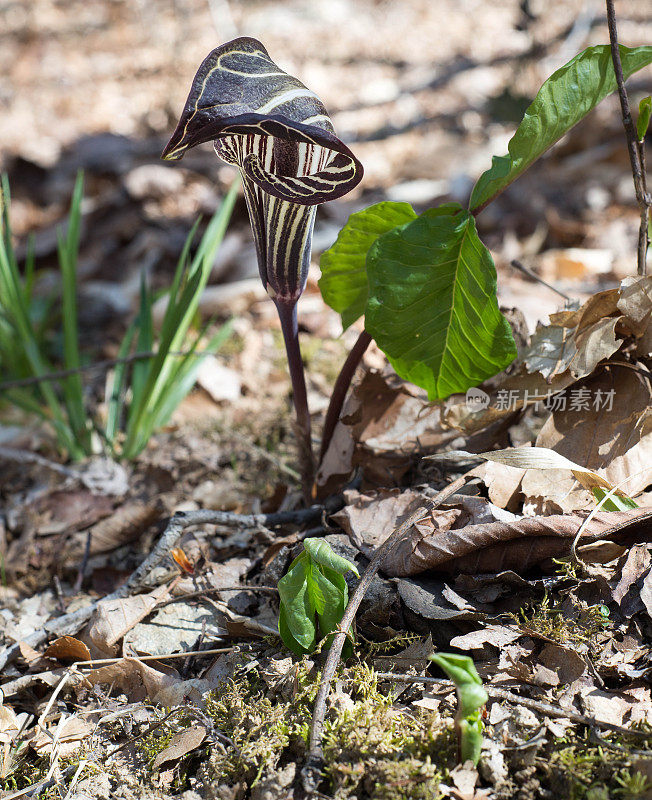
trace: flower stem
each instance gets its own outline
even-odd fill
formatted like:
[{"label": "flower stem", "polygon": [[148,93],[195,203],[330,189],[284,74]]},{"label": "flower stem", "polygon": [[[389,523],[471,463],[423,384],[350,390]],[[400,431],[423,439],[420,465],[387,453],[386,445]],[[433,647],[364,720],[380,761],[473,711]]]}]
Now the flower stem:
[{"label": "flower stem", "polygon": [[340,416],[347,393],[356,370],[365,352],[372,340],[371,336],[363,329],[343,365],[335,383],[325,418],[322,439],[319,462],[322,461],[329,447],[335,428]]},{"label": "flower stem", "polygon": [[308,407],[304,368],[301,356],[298,334],[297,307],[296,300],[288,302],[275,299],[284,339],[291,381],[298,432],[299,462],[304,493],[306,497],[310,497],[314,476],[314,460],[312,448],[310,415]]}]

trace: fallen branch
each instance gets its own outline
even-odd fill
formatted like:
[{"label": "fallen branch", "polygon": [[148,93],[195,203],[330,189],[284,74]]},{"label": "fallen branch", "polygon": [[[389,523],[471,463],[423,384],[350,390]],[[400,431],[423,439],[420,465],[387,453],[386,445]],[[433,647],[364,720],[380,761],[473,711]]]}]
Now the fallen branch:
[{"label": "fallen branch", "polygon": [[[333,513],[342,502],[340,497],[333,497],[328,504],[311,506],[311,508],[267,514],[254,514],[246,515],[210,510],[201,510],[178,513],[170,519],[166,529],[153,550],[132,574],[127,581],[114,592],[84,608],[49,621],[40,629],[26,637],[23,641],[33,647],[37,647],[50,636],[74,635],[90,618],[100,602],[122,599],[147,587],[150,574],[169,554],[170,550],[176,545],[186,528],[202,524],[212,524],[244,528],[275,527],[286,524],[299,524],[318,519],[325,513]],[[0,653],[0,671],[20,654],[20,644],[16,643]]]},{"label": "fallen branch", "polygon": [[468,479],[465,474],[437,494],[427,506],[419,509],[408,517],[377,550],[363,574],[357,587],[350,600],[328,653],[314,707],[312,720],[309,751],[302,772],[303,787],[307,795],[315,795],[321,778],[323,759],[322,739],[326,707],[330,686],[340,659],[343,646],[359,606],[384,560],[402,540],[413,524],[423,518],[425,514],[438,507],[452,495],[461,489]]}]

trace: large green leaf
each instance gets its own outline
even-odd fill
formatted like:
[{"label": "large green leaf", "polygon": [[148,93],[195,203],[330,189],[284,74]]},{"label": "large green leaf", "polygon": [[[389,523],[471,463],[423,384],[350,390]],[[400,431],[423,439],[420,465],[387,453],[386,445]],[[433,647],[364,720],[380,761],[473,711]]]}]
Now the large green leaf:
[{"label": "large green leaf", "polygon": [[284,610],[284,622],[295,641],[307,650],[311,650],[315,646],[316,632],[315,608],[312,603],[308,589],[308,572],[310,568],[309,558],[306,552],[305,557],[299,557],[287,573],[278,583],[281,605]]},{"label": "large green leaf", "polygon": [[[470,203],[471,210],[477,212],[502,191],[600,102],[617,88],[609,45],[600,45],[587,48],[558,70],[544,83],[533,102],[526,111],[523,120],[508,145],[509,154],[501,157],[494,156],[491,168],[481,175],[472,192]],[[652,63],[652,46],[629,48],[621,45],[620,49],[624,78]]]},{"label": "large green leaf", "polygon": [[457,204],[448,204],[428,211],[418,218],[379,237],[370,249],[367,261],[370,294],[366,312],[366,328],[386,354],[400,376],[426,389],[430,400],[440,399],[457,392],[463,392],[506,367],[517,356],[510,326],[499,311],[496,296],[496,273],[491,256],[478,237],[473,217]]},{"label": "large green leaf", "polygon": [[325,302],[341,315],[344,330],[364,314],[368,296],[368,284],[366,270],[366,258],[369,248],[380,235],[391,230],[395,227],[415,219],[417,215],[409,204],[386,201],[378,203],[351,215],[339,233],[336,242],[321,256],[320,265],[322,275],[319,281],[319,286]]}]

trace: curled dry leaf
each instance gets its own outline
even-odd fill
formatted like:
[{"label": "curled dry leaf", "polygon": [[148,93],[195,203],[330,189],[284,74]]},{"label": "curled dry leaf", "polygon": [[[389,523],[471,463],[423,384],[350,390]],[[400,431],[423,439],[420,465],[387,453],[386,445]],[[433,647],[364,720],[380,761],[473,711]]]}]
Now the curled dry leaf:
[{"label": "curled dry leaf", "polygon": [[0,744],[9,744],[15,739],[19,731],[19,725],[17,716],[11,707],[4,705],[0,705]]},{"label": "curled dry leaf", "polygon": [[[516,407],[530,406],[553,394],[563,391],[579,380],[592,374],[600,362],[610,357],[630,343],[639,355],[646,356],[652,351],[652,336],[650,322],[652,314],[652,277],[626,278],[618,289],[598,293],[587,300],[581,308],[575,311],[562,311],[550,316],[550,325],[540,327],[533,336],[529,347],[524,350],[509,371],[496,379],[487,390],[488,402],[483,409],[467,404],[465,396],[454,396],[446,402],[442,416],[443,428],[449,426],[468,434],[482,430],[493,423],[513,415]],[[501,402],[501,397],[515,397],[515,403]]]},{"label": "curled dry leaf", "polygon": [[[387,576],[411,576],[430,570],[466,574],[495,573],[506,569],[521,572],[549,558],[557,558],[569,555],[571,543],[586,518],[585,514],[574,514],[543,517],[523,518],[510,523],[498,522],[467,526],[461,529],[437,530],[425,536],[414,527],[383,563],[382,570]],[[648,507],[624,512],[598,512],[588,523],[580,541],[585,542],[628,534],[644,540],[652,537],[652,508]]]}]

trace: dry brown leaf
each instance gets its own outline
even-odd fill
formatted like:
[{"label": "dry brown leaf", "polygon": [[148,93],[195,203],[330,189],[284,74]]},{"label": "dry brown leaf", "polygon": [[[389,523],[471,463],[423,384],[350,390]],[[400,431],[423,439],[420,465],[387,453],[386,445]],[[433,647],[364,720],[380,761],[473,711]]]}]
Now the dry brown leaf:
[{"label": "dry brown leaf", "polygon": [[194,725],[186,729],[175,734],[170,741],[168,745],[157,755],[152,764],[152,770],[158,770],[161,765],[167,762],[173,761],[175,762],[190,752],[198,748],[206,738],[207,730],[203,725]]},{"label": "dry brown leaf", "polygon": [[[615,367],[583,385],[590,397],[605,396],[609,392],[613,392],[613,402],[610,407],[576,410],[554,411],[544,425],[537,439],[537,446],[550,448],[574,460],[590,470],[598,472],[610,485],[616,485],[628,495],[635,496],[652,482],[652,411],[649,384],[640,374],[628,369]],[[526,475],[522,483],[524,495],[534,496],[533,476]],[[558,487],[557,499],[570,488],[567,482]]]},{"label": "dry brown leaf", "polygon": [[161,513],[158,503],[145,503],[138,500],[126,502],[119,506],[114,513],[97,523],[88,531],[81,533],[74,534],[65,547],[63,558],[71,560],[82,557],[86,546],[87,537],[90,531],[91,541],[90,553],[93,555],[111,551],[138,538],[145,529],[160,517]]},{"label": "dry brown leaf", "polygon": [[571,683],[582,675],[583,675],[586,669],[586,664],[583,658],[573,649],[557,644],[551,644],[546,645],[538,656],[538,661],[546,668],[555,674],[557,678],[557,682],[550,685],[567,684]]},{"label": "dry brown leaf", "polygon": [[620,604],[632,585],[636,583],[649,569],[651,561],[651,555],[646,544],[636,544],[629,551],[622,567],[620,579],[614,589],[612,594],[614,601]]},{"label": "dry brown leaf", "polygon": [[363,465],[368,478],[373,481],[380,477],[385,484],[389,473],[399,479],[410,466],[409,454],[433,447],[440,447],[456,435],[452,432],[443,430],[440,425],[440,407],[427,402],[425,393],[401,380],[390,368],[381,371],[369,369],[356,385],[347,400],[329,447],[317,474],[316,481],[320,496],[349,476],[356,465]]},{"label": "dry brown leaf", "polygon": [[450,642],[450,646],[463,650],[478,650],[489,644],[501,649],[506,645],[511,644],[518,640],[523,634],[521,630],[512,626],[496,625],[490,625],[485,628],[470,632],[470,633],[454,637]]},{"label": "dry brown leaf", "polygon": [[80,636],[86,644],[95,648],[100,653],[112,656],[116,654],[118,650],[116,643],[130,630],[156,608],[159,603],[169,595],[169,586],[161,586],[148,594],[135,596],[122,599],[101,601],[88,624]]},{"label": "dry brown leaf", "polygon": [[[383,563],[382,570],[386,575],[395,577],[414,575],[430,570],[469,574],[492,573],[510,569],[519,572],[549,558],[568,555],[571,543],[587,515],[574,514],[543,517],[523,518],[511,523],[496,522],[434,532],[425,536],[414,527]],[[625,534],[647,541],[652,535],[652,508],[648,507],[624,512],[598,512],[589,522],[580,541],[614,538],[618,540]],[[391,528],[385,531],[384,539],[392,532]]]},{"label": "dry brown leaf", "polygon": [[28,743],[39,755],[50,755],[56,745],[59,756],[64,758],[69,756],[82,746],[95,729],[95,725],[74,716],[68,719],[59,726],[55,726],[47,731],[39,730]]},{"label": "dry brown leaf", "polygon": [[644,336],[648,328],[652,315],[652,276],[633,276],[624,279],[621,284],[620,295],[617,305],[619,310],[625,315],[629,329],[638,337]]},{"label": "dry brown leaf", "polygon": [[513,511],[517,511],[517,502],[522,479],[525,474],[525,469],[506,465],[491,461],[487,461],[471,471],[471,475],[478,477],[483,481],[487,488],[489,499],[496,506]]},{"label": "dry brown leaf", "polygon": [[56,659],[62,661],[86,661],[91,659],[91,654],[86,644],[68,634],[57,639],[48,646],[44,653],[44,656]]},{"label": "dry brown leaf", "polygon": [[357,547],[367,556],[371,556],[376,548],[387,538],[388,532],[395,528],[414,511],[420,507],[424,509],[424,519],[417,524],[417,529],[422,533],[449,529],[464,513],[459,509],[439,510],[434,514],[429,514],[427,510],[429,503],[426,496],[414,489],[401,490],[392,489],[366,493],[351,491],[345,493],[347,504],[342,510],[333,515],[332,519],[343,528]]},{"label": "dry brown leaf", "polygon": [[125,693],[131,702],[138,702],[146,699],[153,700],[161,691],[181,682],[178,674],[173,669],[166,673],[161,672],[135,658],[125,657],[113,664],[101,667],[90,672],[85,679],[91,686],[98,684],[108,685]]},{"label": "dry brown leaf", "polygon": [[87,528],[94,523],[110,514],[113,508],[114,500],[106,495],[96,494],[88,490],[56,490],[40,498],[29,510],[34,519],[37,535],[49,535],[59,533],[72,529],[77,530]]},{"label": "dry brown leaf", "polygon": [[591,374],[600,361],[612,355],[621,346],[614,334],[619,315],[614,317],[618,312],[617,304],[619,296],[619,290],[607,290],[594,295],[577,311],[563,311],[550,315],[550,325],[539,327],[532,338],[530,346],[522,358],[529,373],[538,372],[547,379],[569,372],[575,380]]}]

